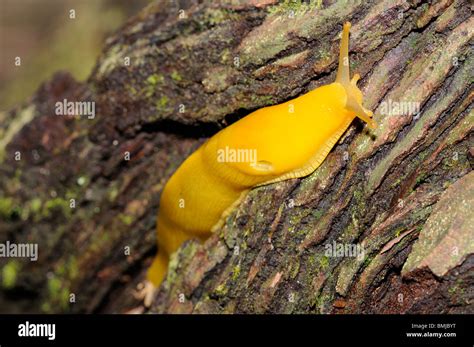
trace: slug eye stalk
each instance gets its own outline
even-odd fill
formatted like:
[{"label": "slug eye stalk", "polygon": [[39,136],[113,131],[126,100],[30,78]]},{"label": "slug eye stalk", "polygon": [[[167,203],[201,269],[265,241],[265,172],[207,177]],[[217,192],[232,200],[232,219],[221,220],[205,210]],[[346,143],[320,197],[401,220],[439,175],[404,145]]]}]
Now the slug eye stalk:
[{"label": "slug eye stalk", "polygon": [[346,108],[355,113],[356,116],[368,124],[370,128],[374,129],[378,126],[372,118],[373,113],[365,109],[362,105],[362,93],[357,86],[357,82],[360,78],[360,74],[355,74],[351,81],[350,76],[349,51],[349,34],[351,26],[349,22],[344,23],[340,47],[339,62],[337,74],[335,82],[341,84],[346,91],[347,97]]}]

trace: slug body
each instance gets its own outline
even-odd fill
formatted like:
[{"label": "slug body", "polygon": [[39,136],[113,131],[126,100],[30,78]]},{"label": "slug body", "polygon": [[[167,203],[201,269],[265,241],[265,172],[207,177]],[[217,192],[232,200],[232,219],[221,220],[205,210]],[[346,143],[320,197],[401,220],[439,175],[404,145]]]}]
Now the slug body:
[{"label": "slug body", "polygon": [[371,112],[362,107],[362,92],[357,88],[356,83],[359,78],[357,74],[350,81],[349,72],[348,47],[350,23],[345,23],[343,28],[337,77],[335,82],[318,88],[292,100],[278,105],[263,108],[256,111],[217,133],[186,159],[166,184],[161,199],[157,222],[158,254],[148,272],[148,280],[156,287],[161,283],[167,270],[170,255],[185,241],[192,238],[204,240],[221,225],[230,212],[253,187],[280,181],[309,175],[320,165],[355,117],[359,117],[371,126],[375,127]]}]

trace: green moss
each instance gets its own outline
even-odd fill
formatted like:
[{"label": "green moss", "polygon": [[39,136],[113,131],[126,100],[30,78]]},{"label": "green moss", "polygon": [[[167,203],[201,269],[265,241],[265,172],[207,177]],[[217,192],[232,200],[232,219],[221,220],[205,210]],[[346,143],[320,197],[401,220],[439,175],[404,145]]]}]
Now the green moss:
[{"label": "green moss", "polygon": [[156,101],[155,106],[158,111],[162,111],[162,110],[166,109],[166,108],[168,104],[169,100],[167,96],[162,96],[161,98]]},{"label": "green moss", "polygon": [[171,255],[168,266],[168,270],[166,279],[165,286],[171,286],[175,283],[178,282],[179,278],[176,272],[179,267],[181,258],[181,255],[184,259],[188,256],[191,258],[196,251],[197,243],[188,243],[185,247],[181,248],[179,252],[176,252]]},{"label": "green moss", "polygon": [[146,80],[147,84],[151,86],[155,86],[164,82],[164,78],[162,75],[156,74],[151,74]]},{"label": "green moss", "polygon": [[328,304],[332,301],[333,297],[332,295],[326,294],[321,294],[317,299],[317,306],[320,310],[320,311]]},{"label": "green moss", "polygon": [[68,289],[67,288],[63,288],[60,293],[60,294],[58,298],[60,303],[60,305],[63,310],[67,308],[69,305],[69,299],[70,293]]},{"label": "green moss", "polygon": [[70,279],[73,280],[78,277],[79,273],[79,267],[77,259],[75,257],[71,257],[67,265],[68,273]]},{"label": "green moss", "polygon": [[356,188],[356,190],[354,190],[353,195],[354,198],[356,203],[354,206],[354,210],[352,211],[356,211],[357,209],[357,212],[359,215],[363,213],[365,210],[366,204],[365,206],[366,201],[364,198],[364,193]]},{"label": "green moss", "polygon": [[52,311],[51,304],[48,302],[43,302],[41,305],[41,311],[45,313],[52,313]]},{"label": "green moss", "polygon": [[229,48],[225,48],[222,52],[220,56],[220,60],[222,64],[226,64],[231,61],[232,54]]},{"label": "green moss", "polygon": [[394,231],[394,233],[395,237],[399,237],[402,232],[406,230],[406,228],[404,227],[400,227],[398,228]]},{"label": "green moss", "polygon": [[252,103],[260,105],[272,105],[276,103],[276,102],[273,97],[274,96],[268,95],[257,95],[253,94],[251,97],[251,99]]},{"label": "green moss", "polygon": [[135,87],[131,86],[127,86],[126,88],[129,92],[130,94],[134,96],[137,95],[138,92],[137,91]]},{"label": "green moss", "polygon": [[78,193],[76,191],[72,190],[67,190],[65,194],[65,199],[69,201],[71,199],[76,199],[78,195]]},{"label": "green moss", "polygon": [[227,20],[234,20],[239,18],[239,15],[227,9],[218,9],[210,8],[205,11],[203,18],[200,22],[201,25],[206,26],[214,26]]},{"label": "green moss", "polygon": [[40,198],[35,198],[25,203],[25,207],[21,212],[21,216],[22,220],[26,220],[31,217],[32,217],[34,221],[38,221],[41,217],[42,207],[43,206],[42,202]]},{"label": "green moss", "polygon": [[308,230],[303,228],[304,229],[299,229],[296,233],[296,235],[302,237],[300,236],[304,236],[308,234],[309,232]]},{"label": "green moss", "polygon": [[316,220],[318,220],[323,216],[324,212],[323,210],[313,210],[312,213],[313,218]]},{"label": "green moss", "polygon": [[119,190],[116,186],[112,186],[108,192],[107,195],[107,199],[108,197],[109,202],[113,202],[117,198],[119,191]]},{"label": "green moss", "polygon": [[331,57],[331,53],[328,51],[324,50],[319,52],[319,57],[320,55],[321,60],[327,60]]},{"label": "green moss", "polygon": [[362,268],[366,268],[371,263],[373,259],[373,256],[367,255],[366,255],[363,262],[362,267]]},{"label": "green moss", "polygon": [[13,288],[15,286],[20,266],[19,262],[15,260],[11,260],[13,261],[10,261],[3,267],[2,272],[2,286],[7,289]]},{"label": "green moss", "polygon": [[61,281],[57,277],[53,276],[52,277],[48,279],[47,286],[49,295],[52,297],[56,296],[59,292],[61,288]]},{"label": "green moss", "polygon": [[316,9],[320,9],[322,6],[322,0],[311,0],[307,2],[299,0],[285,0],[277,2],[279,4],[269,7],[268,12],[271,14],[277,14],[288,13],[293,12],[294,14],[301,13],[312,10]]},{"label": "green moss", "polygon": [[240,275],[241,270],[240,265],[236,265],[233,269],[232,274],[232,280],[235,281],[237,280]]},{"label": "green moss", "polygon": [[41,199],[37,198],[35,198],[31,200],[29,206],[30,211],[34,214],[39,214],[41,210],[42,204],[42,203]]},{"label": "green moss", "polygon": [[356,215],[352,214],[352,221],[347,227],[344,231],[342,235],[343,237],[349,239],[347,240],[351,240],[358,235],[358,221],[355,216]]},{"label": "green moss", "polygon": [[132,216],[125,214],[122,213],[118,215],[119,220],[126,225],[129,226],[133,223],[134,219],[133,216]]},{"label": "green moss", "polygon": [[320,257],[319,262],[320,267],[322,270],[326,270],[329,266],[329,258],[326,256],[324,255]]},{"label": "green moss", "polygon": [[67,261],[58,265],[56,272],[58,276],[72,280],[73,279],[77,277],[78,273],[78,269],[77,260],[75,257],[71,256]]},{"label": "green moss", "polygon": [[452,295],[457,295],[455,294],[464,295],[465,293],[465,289],[464,291],[463,284],[464,284],[462,279],[457,279],[455,284],[451,287],[448,289],[448,293]]},{"label": "green moss", "polygon": [[397,186],[401,183],[402,179],[403,178],[399,178],[393,182],[390,186],[392,188],[396,187]]},{"label": "green moss", "polygon": [[49,297],[49,303],[57,303],[63,310],[67,308],[69,304],[69,289],[65,288],[60,278],[56,277],[57,276],[53,276],[47,280],[47,285]]},{"label": "green moss", "polygon": [[[148,98],[152,97],[157,89],[157,86],[164,84],[164,76],[157,74],[153,74],[149,76],[148,76],[146,80],[145,81],[145,85],[143,89],[142,89],[140,93],[145,95]],[[135,90],[135,93],[137,93],[134,87],[130,87]]]},{"label": "green moss", "polygon": [[175,70],[173,70],[172,74],[171,72],[171,77],[174,81],[179,82],[182,80],[182,76]]},{"label": "green moss", "polygon": [[71,209],[69,206],[69,201],[59,197],[52,199],[45,202],[43,206],[42,212],[42,216],[46,218],[50,217],[52,214],[52,212],[60,210],[64,215],[68,217],[71,213]]},{"label": "green moss", "polygon": [[225,296],[227,294],[228,290],[227,285],[226,287],[225,283],[223,283],[221,284],[215,288],[214,293],[218,296]]},{"label": "green moss", "polygon": [[14,203],[12,198],[0,198],[0,217],[7,219],[8,219],[12,216],[14,207]]},{"label": "green moss", "polygon": [[289,218],[290,223],[293,225],[298,225],[302,218],[302,215],[298,213],[294,214],[292,214]]},{"label": "green moss", "polygon": [[311,254],[308,259],[308,264],[309,262],[310,267],[314,269],[316,267],[317,263],[317,258],[318,258],[317,254]]},{"label": "green moss", "polygon": [[290,270],[290,276],[292,279],[296,278],[296,277],[298,273],[300,268],[300,264],[298,260],[296,260],[296,261],[292,263]]},{"label": "green moss", "polygon": [[423,173],[417,177],[415,185],[417,186],[425,182],[428,175],[425,173]]},{"label": "green moss", "polygon": [[356,189],[353,193],[353,195],[356,201],[361,201],[363,199],[363,195],[361,191],[357,190]]}]

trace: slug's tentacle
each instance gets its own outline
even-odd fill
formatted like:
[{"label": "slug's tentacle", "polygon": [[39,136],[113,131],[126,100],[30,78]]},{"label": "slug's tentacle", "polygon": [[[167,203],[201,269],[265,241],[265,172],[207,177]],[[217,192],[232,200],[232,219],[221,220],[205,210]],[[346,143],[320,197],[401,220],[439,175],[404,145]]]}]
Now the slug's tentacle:
[{"label": "slug's tentacle", "polygon": [[351,84],[354,86],[357,86],[357,82],[359,81],[361,76],[359,75],[361,74],[356,73],[351,80]]},{"label": "slug's tentacle", "polygon": [[360,75],[356,73],[351,80],[350,77],[349,50],[349,32],[352,25],[347,21],[343,26],[342,36],[340,46],[339,64],[335,83],[341,84],[345,89],[347,94],[346,109],[354,112],[356,116],[368,124],[370,128],[374,129],[377,126],[375,122],[372,118],[373,113],[365,109],[362,105],[362,93],[357,86],[357,83],[360,78]]},{"label": "slug's tentacle", "polygon": [[361,105],[350,95],[348,95],[348,99],[346,104],[346,108],[351,111],[355,113],[357,116],[359,118],[368,124],[370,128],[375,129],[377,126],[376,122],[371,118],[373,114],[371,111],[367,110]]},{"label": "slug's tentacle", "polygon": [[349,61],[349,57],[348,53],[349,49],[349,33],[351,26],[350,22],[346,22],[343,26],[343,30],[342,35],[340,46],[339,62],[337,74],[336,81],[337,82],[345,86],[349,84],[350,80]]}]

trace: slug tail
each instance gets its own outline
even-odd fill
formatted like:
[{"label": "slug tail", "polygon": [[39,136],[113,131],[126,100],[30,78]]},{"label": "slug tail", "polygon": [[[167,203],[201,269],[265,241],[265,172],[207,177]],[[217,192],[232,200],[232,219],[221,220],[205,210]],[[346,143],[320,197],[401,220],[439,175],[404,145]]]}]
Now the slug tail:
[{"label": "slug tail", "polygon": [[164,251],[159,251],[154,260],[147,273],[147,278],[155,287],[159,287],[165,276],[167,271],[168,266],[169,258]]}]

